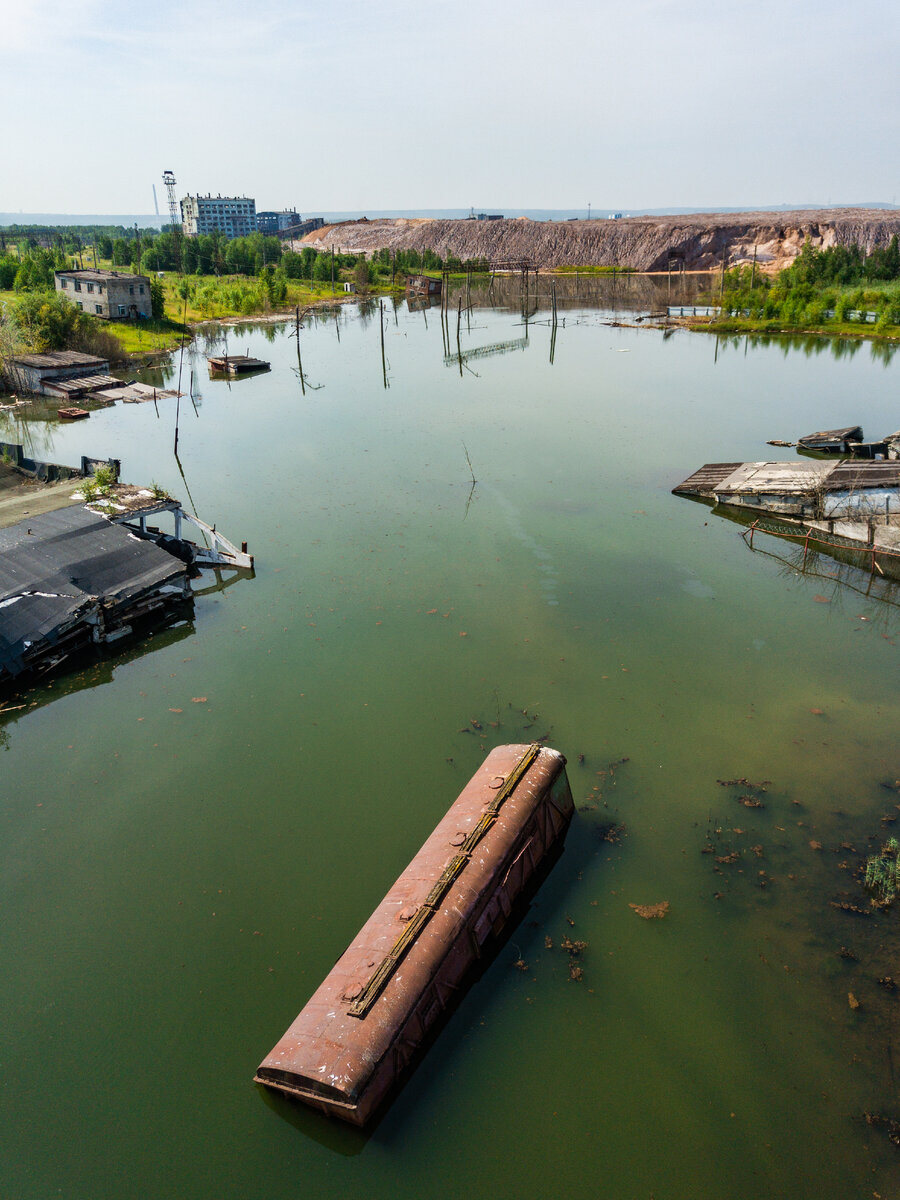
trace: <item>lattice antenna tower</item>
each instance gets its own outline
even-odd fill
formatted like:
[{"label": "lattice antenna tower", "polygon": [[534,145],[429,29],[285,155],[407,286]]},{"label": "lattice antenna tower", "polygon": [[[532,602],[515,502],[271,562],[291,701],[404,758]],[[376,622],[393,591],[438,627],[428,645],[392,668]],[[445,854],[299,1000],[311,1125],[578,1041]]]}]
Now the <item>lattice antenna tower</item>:
[{"label": "lattice antenna tower", "polygon": [[176,196],[176,181],[174,173],[167,169],[163,174],[162,179],[167,191],[171,228],[174,241],[177,261],[180,269],[181,263],[181,250],[182,226],[180,215],[180,208]]}]

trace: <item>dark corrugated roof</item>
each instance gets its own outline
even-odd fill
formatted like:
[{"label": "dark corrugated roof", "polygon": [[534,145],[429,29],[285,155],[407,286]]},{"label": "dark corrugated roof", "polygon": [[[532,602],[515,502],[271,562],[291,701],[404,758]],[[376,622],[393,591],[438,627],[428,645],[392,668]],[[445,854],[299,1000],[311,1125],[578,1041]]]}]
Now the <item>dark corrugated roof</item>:
[{"label": "dark corrugated roof", "polygon": [[831,491],[856,490],[870,488],[890,488],[900,486],[900,461],[890,460],[866,460],[853,462],[842,462],[835,466],[825,481],[825,489]]},{"label": "dark corrugated roof", "polygon": [[122,603],[184,576],[185,565],[151,542],[139,540],[122,528],[80,507],[71,507],[31,518],[0,531],[0,666],[15,676],[22,668],[22,655],[31,647],[44,640],[52,644],[57,633],[102,599]]},{"label": "dark corrugated roof", "polygon": [[832,441],[862,440],[863,432],[861,426],[843,427],[844,428],[822,431],[808,434],[798,439],[798,445],[808,442],[825,440]]},{"label": "dark corrugated roof", "polygon": [[81,352],[68,350],[69,351],[51,351],[43,353],[17,355],[10,358],[11,363],[42,368],[63,368],[71,366],[108,366],[108,360],[92,355]]},{"label": "dark corrugated roof", "polygon": [[678,494],[698,495],[711,497],[719,484],[741,466],[739,462],[733,463],[716,463],[706,464],[689,477],[683,482],[673,489],[673,493]]}]

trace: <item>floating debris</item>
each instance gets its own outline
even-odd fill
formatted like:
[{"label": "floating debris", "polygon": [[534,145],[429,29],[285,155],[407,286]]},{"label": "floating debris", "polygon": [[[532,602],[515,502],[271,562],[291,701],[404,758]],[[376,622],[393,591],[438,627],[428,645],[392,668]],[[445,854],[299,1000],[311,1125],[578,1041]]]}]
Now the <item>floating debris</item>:
[{"label": "floating debris", "polygon": [[670,905],[669,901],[662,901],[655,904],[647,905],[642,905],[629,903],[629,907],[634,911],[643,919],[648,920],[665,917],[669,911]]},{"label": "floating debris", "polygon": [[849,914],[865,917],[870,917],[870,912],[858,906],[846,901],[829,901],[831,907]]},{"label": "floating debris", "polygon": [[239,355],[227,355],[209,356],[207,360],[209,368],[211,374],[239,375],[270,370],[270,361],[258,359],[245,354]]},{"label": "floating debris", "polygon": [[900,1122],[892,1118],[870,1113],[867,1110],[864,1114],[867,1124],[872,1127],[877,1128],[884,1129],[889,1140],[896,1146],[900,1147]]},{"label": "floating debris", "polygon": [[611,844],[617,844],[627,831],[624,824],[611,823],[602,824],[597,830],[601,840]]},{"label": "floating debris", "polygon": [[742,795],[737,798],[740,804],[747,808],[754,809],[760,809],[766,806],[756,797],[749,795]]},{"label": "floating debris", "polygon": [[719,786],[730,787],[740,786],[745,788],[749,788],[755,791],[765,792],[771,784],[771,780],[766,779],[756,783],[745,777],[740,777],[732,779],[718,779]]},{"label": "floating debris", "polygon": [[861,1008],[861,1004],[853,992],[848,992],[848,1003],[851,1010],[855,1011]]}]

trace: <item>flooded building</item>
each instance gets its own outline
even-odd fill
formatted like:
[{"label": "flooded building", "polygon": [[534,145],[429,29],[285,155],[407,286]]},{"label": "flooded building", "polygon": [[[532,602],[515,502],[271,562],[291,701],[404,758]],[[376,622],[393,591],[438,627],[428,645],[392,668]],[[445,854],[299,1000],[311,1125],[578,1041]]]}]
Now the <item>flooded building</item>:
[{"label": "flooded building", "polygon": [[5,360],[3,376],[5,384],[12,391],[43,395],[80,394],[86,390],[98,390],[103,387],[118,385],[122,382],[109,374],[109,361],[96,356],[72,350],[61,350],[42,353],[12,355]]},{"label": "flooded building", "polygon": [[440,296],[442,291],[442,280],[428,275],[409,275],[406,282],[406,291],[408,295],[421,296]]},{"label": "flooded building", "polygon": [[455,1006],[480,966],[489,959],[562,845],[574,809],[562,754],[537,744],[498,746],[488,756],[293,1023],[257,1069],[256,1081],[356,1125],[366,1124],[393,1091],[444,1016]]},{"label": "flooded building", "polygon": [[673,489],[675,494],[695,496],[730,506],[806,519],[866,520],[873,517],[900,520],[900,461],[867,461],[791,460],[793,461],[706,464]]},{"label": "flooded building", "polygon": [[[132,635],[147,622],[158,620],[192,597],[191,580],[205,566],[253,569],[253,559],[244,546],[239,552],[221,533],[183,510],[180,503],[159,490],[107,482],[92,488],[90,477],[116,478],[119,461],[82,458],[81,470],[27,458],[21,446],[0,445],[0,690],[26,677],[43,676],[63,666],[86,650],[103,647]],[[204,534],[205,546],[186,539],[185,524],[193,525]],[[149,522],[167,515],[173,524],[171,533]]]}]

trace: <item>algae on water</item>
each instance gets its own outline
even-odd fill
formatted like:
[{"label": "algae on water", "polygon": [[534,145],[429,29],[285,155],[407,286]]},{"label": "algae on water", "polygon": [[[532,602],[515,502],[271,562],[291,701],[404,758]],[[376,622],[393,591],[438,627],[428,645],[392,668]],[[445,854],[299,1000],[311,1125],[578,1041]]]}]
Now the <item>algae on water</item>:
[{"label": "algae on water", "polygon": [[873,895],[875,904],[888,905],[895,900],[900,884],[898,854],[900,850],[900,843],[892,836],[883,846],[880,854],[869,857],[867,861],[865,883],[867,890]]}]

